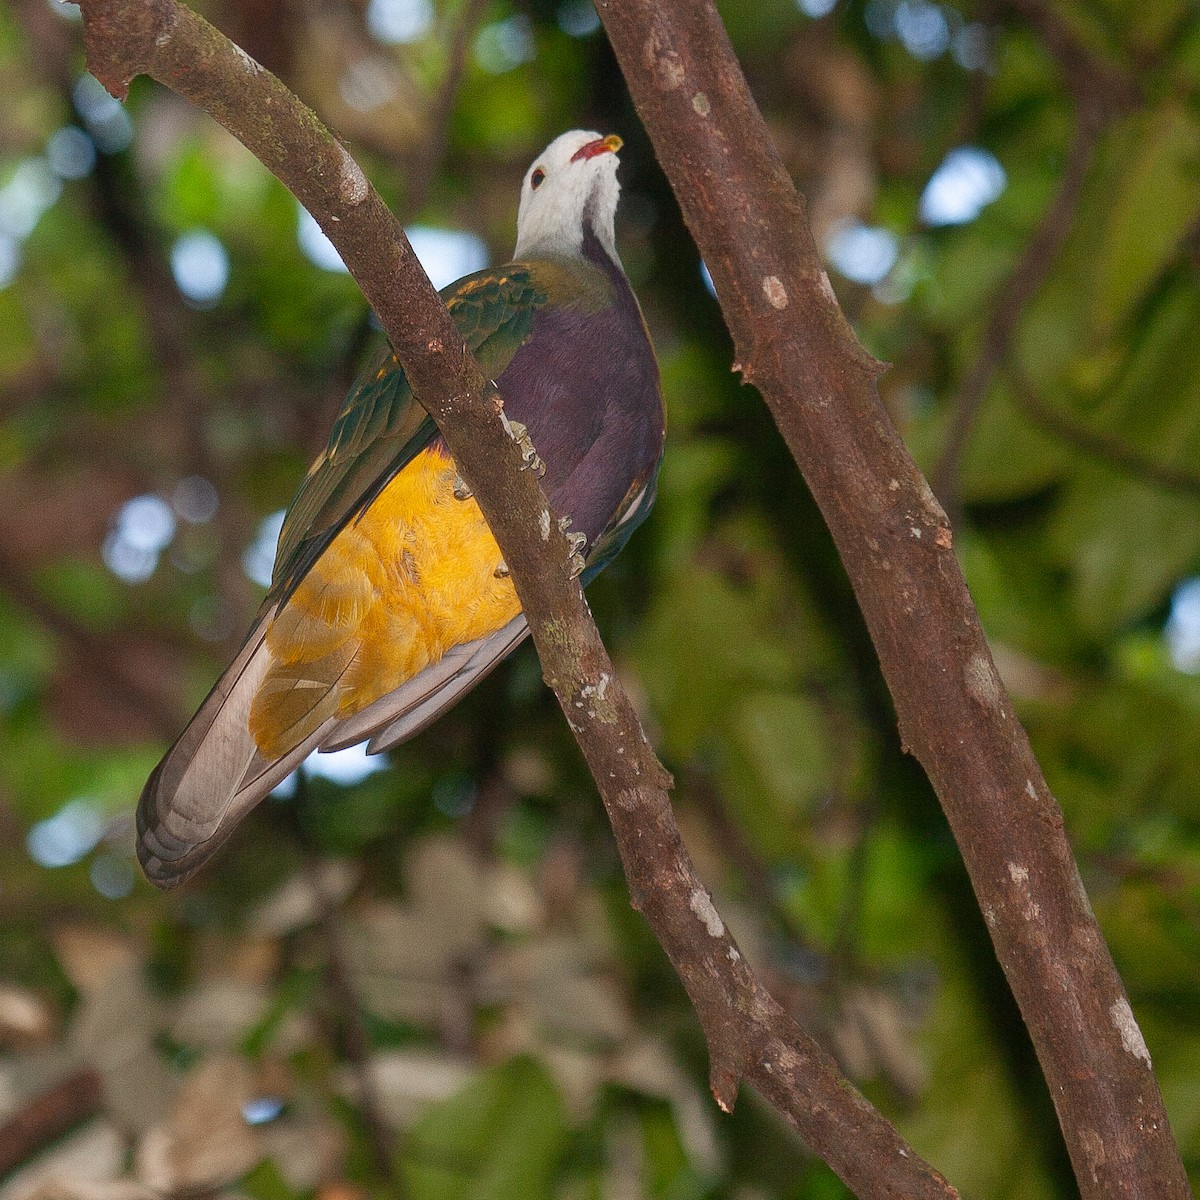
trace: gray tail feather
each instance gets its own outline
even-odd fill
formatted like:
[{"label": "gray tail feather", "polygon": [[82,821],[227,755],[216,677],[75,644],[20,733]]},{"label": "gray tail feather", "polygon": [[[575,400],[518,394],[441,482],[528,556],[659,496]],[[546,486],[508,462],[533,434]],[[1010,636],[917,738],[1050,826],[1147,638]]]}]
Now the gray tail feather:
[{"label": "gray tail feather", "polygon": [[392,692],[346,719],[331,718],[277,761],[261,757],[247,727],[251,704],[271,661],[264,637],[273,613],[262,617],[240,652],[148,780],[137,806],[138,856],[148,878],[160,887],[172,887],[186,880],[223,844],[243,817],[315,749],[334,751],[370,738],[368,753],[379,753],[415,736],[487,675],[529,634],[523,613],[492,635],[449,649],[444,657]]},{"label": "gray tail feather", "polygon": [[186,880],[225,841],[242,817],[306,757],[328,731],[330,721],[278,761],[261,757],[247,727],[251,703],[270,664],[270,653],[263,640],[272,614],[266,614],[257,624],[243,648],[200,707],[190,723],[153,772],[142,792],[137,811],[138,857],[148,878],[160,887],[172,887]]}]

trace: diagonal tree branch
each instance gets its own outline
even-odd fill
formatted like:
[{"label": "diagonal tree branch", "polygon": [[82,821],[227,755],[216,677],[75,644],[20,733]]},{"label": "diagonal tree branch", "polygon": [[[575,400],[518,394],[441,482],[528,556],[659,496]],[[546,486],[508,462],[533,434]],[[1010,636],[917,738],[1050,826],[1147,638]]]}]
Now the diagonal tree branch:
[{"label": "diagonal tree branch", "polygon": [[247,145],[306,205],[335,245],[382,321],[418,398],[434,416],[492,528],[517,587],[543,666],[598,785],[619,845],[635,906],[643,911],[689,992],[709,1042],[713,1091],[722,1108],[731,1109],[741,1078],[754,1082],[816,1151],[863,1197],[949,1198],[958,1194],[908,1147],[893,1128],[838,1072],[830,1056],[799,1030],[761,986],[726,929],[684,848],[669,803],[670,778],[655,757],[596,631],[578,581],[568,578],[569,549],[503,420],[501,398],[474,362],[396,222],[350,156],[284,86],[195,14],[172,0],[82,0],[90,69],[119,97],[136,74],[147,73],[202,107]]},{"label": "diagonal tree branch", "polygon": [[879,402],[876,381],[882,367],[861,349],[840,310],[806,223],[804,203],[786,175],[711,0],[672,5],[648,0],[600,0],[599,10],[634,99],[714,282],[746,378],[757,384],[830,527],[864,614],[897,710],[903,744],[925,766],[953,829],[1001,962],[1028,1026],[1054,1099],[1083,1197],[1185,1200],[1190,1194],[1146,1046],[1078,875],[1058,809],[1000,680],[952,548],[950,525]]}]

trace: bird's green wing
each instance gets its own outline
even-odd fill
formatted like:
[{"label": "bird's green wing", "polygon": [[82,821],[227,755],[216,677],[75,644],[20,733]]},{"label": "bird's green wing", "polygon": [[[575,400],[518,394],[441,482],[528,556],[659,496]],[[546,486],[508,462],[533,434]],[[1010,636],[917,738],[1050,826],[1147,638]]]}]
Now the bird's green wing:
[{"label": "bird's green wing", "polygon": [[[314,462],[290,506],[281,531],[268,603],[283,603],[341,529],[365,510],[397,473],[437,437],[436,426],[414,398],[403,370],[386,345],[352,390],[335,423],[327,447]],[[529,335],[536,311],[548,301],[545,290],[535,282],[528,268],[514,264],[469,275],[441,293],[466,344],[489,379],[497,378]]]}]

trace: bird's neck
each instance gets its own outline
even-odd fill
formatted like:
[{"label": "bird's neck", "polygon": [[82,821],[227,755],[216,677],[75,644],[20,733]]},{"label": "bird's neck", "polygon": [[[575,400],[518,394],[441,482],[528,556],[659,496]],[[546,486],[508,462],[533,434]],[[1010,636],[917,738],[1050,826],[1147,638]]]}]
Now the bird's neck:
[{"label": "bird's neck", "polygon": [[578,223],[566,223],[546,230],[520,231],[514,253],[514,260],[543,259],[584,259],[607,271],[612,265],[623,275],[615,244],[614,214],[611,210],[603,212],[594,201],[589,201]]}]

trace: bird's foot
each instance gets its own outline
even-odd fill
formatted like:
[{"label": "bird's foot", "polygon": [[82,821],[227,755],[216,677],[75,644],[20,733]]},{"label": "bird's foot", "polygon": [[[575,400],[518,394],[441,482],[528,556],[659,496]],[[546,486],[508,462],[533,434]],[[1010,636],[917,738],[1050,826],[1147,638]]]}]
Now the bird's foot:
[{"label": "bird's foot", "polygon": [[503,558],[493,572],[494,578],[499,579],[509,578],[511,572]]},{"label": "bird's foot", "polygon": [[526,470],[533,469],[540,478],[545,472],[545,464],[539,455],[528,433],[527,426],[521,422],[509,420],[501,413],[508,435],[517,443],[522,455],[523,463],[521,469]]},{"label": "bird's foot", "polygon": [[570,531],[572,521],[570,516],[559,517],[558,524],[559,530],[565,534],[568,543],[569,553],[568,565],[569,569],[569,578],[573,579],[578,577],[585,569],[586,563],[581,551],[586,546],[587,540],[586,534],[578,531]]},{"label": "bird's foot", "polygon": [[453,487],[453,494],[455,498],[460,501],[465,501],[473,497],[473,491],[465,481],[460,474],[456,474]]}]

